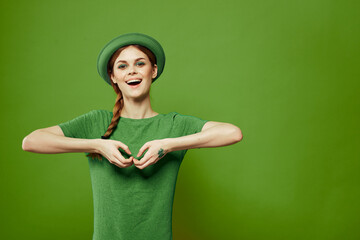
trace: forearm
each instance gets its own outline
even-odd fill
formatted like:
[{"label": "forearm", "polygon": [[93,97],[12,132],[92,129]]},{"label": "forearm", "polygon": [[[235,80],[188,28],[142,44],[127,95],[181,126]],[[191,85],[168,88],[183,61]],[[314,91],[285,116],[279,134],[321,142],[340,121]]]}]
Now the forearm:
[{"label": "forearm", "polygon": [[58,135],[48,132],[40,130],[36,130],[24,138],[22,145],[23,150],[36,153],[53,154],[58,153],[81,152],[88,152],[90,153],[97,152],[97,143],[98,139],[88,139],[72,138]]},{"label": "forearm", "polygon": [[174,138],[166,138],[166,145],[169,151],[175,151],[187,149],[213,147],[218,147],[230,145],[241,141],[242,137],[241,132],[238,128],[231,124],[222,124],[215,126],[195,134]]}]

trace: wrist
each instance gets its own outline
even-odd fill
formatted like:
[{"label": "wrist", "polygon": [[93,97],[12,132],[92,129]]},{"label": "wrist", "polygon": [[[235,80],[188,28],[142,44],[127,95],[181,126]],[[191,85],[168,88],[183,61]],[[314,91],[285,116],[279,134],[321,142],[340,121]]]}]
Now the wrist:
[{"label": "wrist", "polygon": [[101,154],[100,150],[101,148],[100,146],[102,139],[89,139],[90,147],[90,152],[93,153]]},{"label": "wrist", "polygon": [[164,147],[166,151],[166,152],[170,152],[174,151],[174,138],[167,138],[163,139],[164,141]]}]

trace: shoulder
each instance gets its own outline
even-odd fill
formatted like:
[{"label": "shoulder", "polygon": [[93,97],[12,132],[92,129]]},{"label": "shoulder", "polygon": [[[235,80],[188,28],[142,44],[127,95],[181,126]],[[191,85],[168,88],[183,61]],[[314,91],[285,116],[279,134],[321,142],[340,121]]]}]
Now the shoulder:
[{"label": "shoulder", "polygon": [[176,128],[181,129],[182,133],[185,135],[196,133],[201,131],[201,130],[204,125],[208,120],[206,120],[197,116],[176,112],[172,112],[173,121],[175,129]]},{"label": "shoulder", "polygon": [[177,112],[176,113],[175,111],[170,113],[174,122],[174,123],[183,124],[202,124],[208,121],[200,117]]},{"label": "shoulder", "polygon": [[175,111],[170,113],[173,118],[181,120],[192,119],[203,119],[197,116],[191,115],[190,115],[182,113],[176,112]]},{"label": "shoulder", "polygon": [[95,121],[107,120],[112,118],[112,112],[109,111],[104,109],[93,109],[95,110],[91,110],[85,114],[91,118]]},{"label": "shoulder", "polygon": [[104,109],[93,109],[95,110],[91,110],[86,113],[87,115],[94,116],[105,115],[103,116],[108,115],[109,115],[109,111]]},{"label": "shoulder", "polygon": [[167,115],[171,116],[175,118],[190,117],[192,116],[184,114],[174,111],[171,112],[167,114]]},{"label": "shoulder", "polygon": [[171,111],[173,112],[170,112],[166,114],[164,114],[168,120],[171,120],[175,122],[179,122],[186,119],[189,115],[185,115],[175,111]]},{"label": "shoulder", "polygon": [[111,111],[103,109],[95,109],[97,110],[92,110],[93,113],[99,115],[108,116],[112,116],[113,114]]}]

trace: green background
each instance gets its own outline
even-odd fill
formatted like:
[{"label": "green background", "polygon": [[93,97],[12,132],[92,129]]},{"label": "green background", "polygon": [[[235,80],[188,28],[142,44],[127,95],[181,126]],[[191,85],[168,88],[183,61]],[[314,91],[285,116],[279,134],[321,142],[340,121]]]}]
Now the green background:
[{"label": "green background", "polygon": [[359,1],[322,1],[318,0],[276,1],[158,1],[1,1],[0,9],[1,41],[1,135],[1,215],[0,230],[2,239],[91,239],[93,226],[93,211],[91,185],[87,160],[83,153],[41,154],[22,151],[22,139],[36,129],[52,126],[76,117],[93,109],[113,109],[116,93],[97,75],[96,58],[101,48],[112,38],[125,32],[140,32],[153,36],[163,45],[167,59],[163,75],[151,86],[152,109],[161,113],[175,111],[209,120],[233,123],[243,131],[243,141],[230,146],[189,150],[181,166],[176,187],[173,215],[174,240],[244,239],[248,240],[277,239],[360,239],[359,136],[359,48],[360,32]]}]

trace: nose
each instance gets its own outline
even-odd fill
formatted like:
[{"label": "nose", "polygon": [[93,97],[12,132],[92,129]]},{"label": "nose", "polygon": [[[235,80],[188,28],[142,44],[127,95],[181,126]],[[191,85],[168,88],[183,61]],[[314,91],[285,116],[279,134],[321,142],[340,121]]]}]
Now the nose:
[{"label": "nose", "polygon": [[130,66],[129,69],[129,75],[136,74],[135,67],[136,66]]}]

